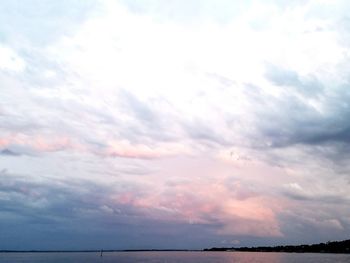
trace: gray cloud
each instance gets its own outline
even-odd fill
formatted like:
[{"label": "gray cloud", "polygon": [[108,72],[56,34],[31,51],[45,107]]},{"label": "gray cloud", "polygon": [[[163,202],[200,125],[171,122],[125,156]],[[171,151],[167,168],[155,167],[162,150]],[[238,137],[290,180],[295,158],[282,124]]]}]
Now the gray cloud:
[{"label": "gray cloud", "polygon": [[210,125],[210,123],[203,118],[204,119],[198,119],[191,122],[188,122],[183,124],[183,128],[194,141],[199,142],[210,147],[217,147],[218,145],[222,146],[222,145],[226,146],[230,145],[229,141],[226,140],[223,135],[217,132],[215,128]]},{"label": "gray cloud", "polygon": [[302,240],[306,243],[315,243],[321,240],[325,242],[329,241],[330,236],[338,240],[342,240],[346,239],[349,233],[349,222],[344,220],[348,216],[344,209],[348,209],[347,205],[338,206],[335,209],[334,205],[323,205],[310,203],[309,205],[304,205],[303,208],[296,209],[295,211],[285,211],[280,214],[280,221],[282,225],[282,228],[288,240],[287,242],[298,243]]},{"label": "gray cloud", "polygon": [[127,90],[123,90],[120,92],[121,102],[122,104],[131,115],[135,117],[138,121],[143,122],[147,125],[152,124],[150,125],[155,127],[153,128],[159,128],[157,127],[156,118],[156,112],[153,111],[146,103],[142,102],[132,94],[131,93],[126,91]]},{"label": "gray cloud", "polygon": [[13,151],[9,149],[6,148],[0,151],[0,155],[11,156],[19,156],[22,154]]},{"label": "gray cloud", "polygon": [[310,202],[316,204],[316,203],[327,204],[334,204],[332,205],[339,204],[345,204],[349,203],[349,198],[346,197],[341,194],[335,194],[337,193],[331,194],[326,195],[328,194],[321,193],[317,194],[301,192],[292,191],[288,190],[290,191],[285,191],[283,194],[287,197],[294,200],[299,201],[305,201]]},{"label": "gray cloud", "polygon": [[312,76],[301,77],[297,72],[272,65],[268,65],[266,69],[266,78],[276,85],[286,90],[290,89],[290,91],[295,91],[304,96],[309,97],[316,97],[322,95],[324,91],[324,88],[321,82],[318,81],[316,77]]},{"label": "gray cloud", "polygon": [[[335,87],[336,94],[331,90],[323,91],[317,87],[316,83],[314,89],[319,92],[319,97],[315,99],[322,109],[318,109],[286,91],[286,94],[278,98],[267,96],[261,98],[261,103],[256,105],[255,111],[257,119],[256,120],[257,129],[260,134],[259,142],[256,146],[269,147],[285,147],[296,144],[315,145],[324,145],[328,143],[336,144],[349,144],[350,124],[346,117],[350,114],[348,105],[349,95],[345,88],[341,87]],[[304,89],[299,80],[293,80],[283,77],[283,81],[295,86],[302,95],[309,97],[310,88]]]},{"label": "gray cloud", "polygon": [[[3,169],[0,174],[0,194],[7,197],[0,200],[1,210],[0,215],[0,221],[3,227],[0,241],[3,249],[96,249],[96,243],[106,249],[120,249],[161,248],[200,248],[207,245],[209,238],[211,243],[220,238],[215,233],[216,228],[220,226],[217,222],[209,225],[167,221],[147,216],[147,214],[161,213],[161,210],[144,211],[140,208],[134,207],[129,204],[118,203],[110,199],[111,195],[117,190],[115,185],[107,186],[102,186],[87,180],[85,181],[71,179],[57,180],[53,183],[50,179],[42,180],[27,180],[28,175],[15,174]],[[128,191],[132,190],[134,195],[138,195],[136,189],[128,189],[128,185],[119,185],[119,191]],[[18,240],[23,240],[19,244]]]},{"label": "gray cloud", "polygon": [[118,107],[122,114],[128,118],[122,122],[118,122],[120,135],[124,138],[128,138],[131,142],[142,143],[146,142],[151,144],[156,141],[167,142],[176,141],[180,139],[178,134],[173,131],[180,128],[182,123],[181,117],[176,115],[172,105],[164,99],[156,98],[144,101],[139,100],[136,95],[124,89],[118,93],[117,101],[120,103]]}]

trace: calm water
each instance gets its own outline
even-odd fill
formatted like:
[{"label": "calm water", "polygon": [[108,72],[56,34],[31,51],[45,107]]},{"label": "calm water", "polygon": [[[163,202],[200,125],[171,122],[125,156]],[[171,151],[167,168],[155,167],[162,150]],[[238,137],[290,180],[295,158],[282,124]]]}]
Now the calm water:
[{"label": "calm water", "polygon": [[269,253],[247,252],[116,252],[104,253],[102,258],[98,253],[92,253],[87,253],[0,253],[0,263],[17,263],[21,262],[26,263],[93,263],[133,263],[137,262],[156,263],[178,263],[182,262],[205,263],[259,263],[309,263],[313,262],[322,263],[350,263],[350,255],[338,254],[321,254],[305,253],[301,254],[291,253]]}]

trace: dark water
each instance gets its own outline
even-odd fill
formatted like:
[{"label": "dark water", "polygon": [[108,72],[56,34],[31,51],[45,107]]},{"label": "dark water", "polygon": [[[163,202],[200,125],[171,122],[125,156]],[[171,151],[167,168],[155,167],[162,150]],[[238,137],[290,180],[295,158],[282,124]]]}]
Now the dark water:
[{"label": "dark water", "polygon": [[0,263],[7,263],[67,263],[127,263],[143,262],[150,263],[178,263],[182,262],[205,263],[271,263],[331,263],[350,263],[350,255],[340,254],[326,254],[304,253],[300,254],[294,253],[269,253],[247,252],[114,252],[104,253],[102,258],[99,253],[87,252],[89,253],[0,253]]}]

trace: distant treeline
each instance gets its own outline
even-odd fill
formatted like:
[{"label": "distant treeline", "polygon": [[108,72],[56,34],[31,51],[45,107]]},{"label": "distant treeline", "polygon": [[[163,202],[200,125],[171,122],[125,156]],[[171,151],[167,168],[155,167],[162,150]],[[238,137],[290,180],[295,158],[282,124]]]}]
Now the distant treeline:
[{"label": "distant treeline", "polygon": [[208,249],[204,249],[204,251],[238,251],[261,252],[290,252],[305,253],[309,252],[316,253],[350,253],[350,240],[346,240],[342,241],[337,241],[317,244],[307,245],[299,245],[291,246],[293,245],[282,246],[264,247],[266,246],[260,247],[241,247],[237,248],[233,247],[229,248],[225,247],[216,247]]}]

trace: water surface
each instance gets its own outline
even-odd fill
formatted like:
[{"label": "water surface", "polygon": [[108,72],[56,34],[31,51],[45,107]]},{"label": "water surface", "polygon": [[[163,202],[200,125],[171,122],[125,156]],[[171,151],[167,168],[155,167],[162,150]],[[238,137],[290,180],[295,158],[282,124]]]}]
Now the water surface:
[{"label": "water surface", "polygon": [[0,263],[15,263],[76,263],[80,262],[87,263],[133,263],[137,262],[154,263],[184,263],[188,262],[195,263],[278,263],[315,263],[350,263],[350,254],[331,254],[309,253],[279,253],[267,252],[263,253],[259,252],[104,252],[101,258],[99,253],[91,252],[80,253],[79,251],[72,253],[0,253]]}]

